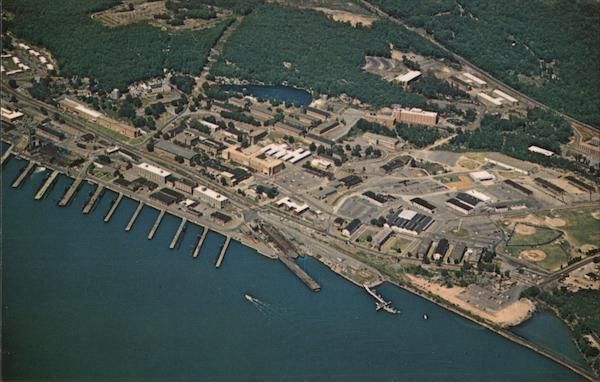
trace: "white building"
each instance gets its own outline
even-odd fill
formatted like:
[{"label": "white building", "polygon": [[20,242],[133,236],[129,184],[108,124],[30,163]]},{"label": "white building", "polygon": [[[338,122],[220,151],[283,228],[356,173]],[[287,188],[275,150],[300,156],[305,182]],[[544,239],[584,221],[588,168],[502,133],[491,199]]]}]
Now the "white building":
[{"label": "white building", "polygon": [[139,176],[158,184],[166,184],[166,179],[171,173],[159,167],[144,162],[133,167],[133,171]]},{"label": "white building", "polygon": [[302,204],[297,203],[293,201],[288,197],[285,197],[276,202],[277,207],[285,206],[290,210],[294,211],[298,215],[308,210],[310,208],[309,207],[306,203]]},{"label": "white building", "polygon": [[556,154],[552,151],[533,145],[528,148],[528,151],[541,154],[548,157],[555,155]]},{"label": "white building", "polygon": [[501,107],[502,105],[502,98],[499,97],[495,98],[485,93],[482,92],[477,94],[478,99],[486,104],[491,105],[489,106]]},{"label": "white building", "polygon": [[487,82],[477,77],[472,74],[465,72],[463,72],[462,75],[464,77],[471,81],[476,87],[482,87],[482,88],[487,86]]},{"label": "white building", "polygon": [[421,72],[419,71],[410,70],[410,71],[404,74],[400,75],[395,78],[395,81],[401,84],[402,86],[406,86],[411,82],[421,76]]},{"label": "white building", "polygon": [[475,172],[471,172],[469,175],[473,181],[480,182],[493,181],[496,179],[494,175],[487,171],[477,171]]},{"label": "white building", "polygon": [[193,189],[193,195],[202,201],[214,208],[218,208],[220,209],[224,207],[228,204],[229,200],[228,198],[213,190],[203,186],[200,186]]},{"label": "white building", "polygon": [[504,92],[500,90],[497,89],[492,92],[497,95],[510,103],[510,104],[515,105],[518,103],[518,100],[515,98]]}]

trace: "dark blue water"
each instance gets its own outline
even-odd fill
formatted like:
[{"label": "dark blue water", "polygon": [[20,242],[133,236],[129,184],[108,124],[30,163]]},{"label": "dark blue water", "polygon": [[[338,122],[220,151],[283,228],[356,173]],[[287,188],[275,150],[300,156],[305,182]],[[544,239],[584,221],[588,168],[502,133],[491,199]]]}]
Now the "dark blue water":
[{"label": "dark blue water", "polygon": [[[255,251],[233,241],[219,270],[214,265],[223,236],[210,232],[197,259],[190,257],[200,227],[190,226],[176,251],[167,249],[180,219],[166,215],[153,240],[145,238],[159,212],[146,206],[131,232],[123,231],[137,203],[125,198],[108,224],[102,220],[115,194],[107,192],[88,216],[80,212],[93,186],[86,183],[68,208],[60,208],[55,204],[71,181],[63,176],[43,201],[35,202],[33,196],[45,173],[34,173],[18,191],[9,187],[24,162],[13,159],[4,166],[2,177],[2,240],[3,292],[2,348],[3,380],[144,381],[473,381],[580,381],[570,370],[412,294],[387,284],[378,289],[403,312],[397,316],[375,311],[372,299],[360,288],[350,284],[313,259],[304,260],[302,264],[322,285],[322,291],[314,294],[280,263],[258,255]],[[243,297],[248,292],[261,301],[253,304]],[[424,312],[428,313],[429,321],[421,319]]]},{"label": "dark blue water", "polygon": [[275,100],[299,106],[308,106],[312,101],[312,96],[308,91],[290,86],[278,85],[258,85],[250,84],[248,85],[221,85],[221,89],[224,91],[229,91],[250,94],[256,97],[271,100]]}]

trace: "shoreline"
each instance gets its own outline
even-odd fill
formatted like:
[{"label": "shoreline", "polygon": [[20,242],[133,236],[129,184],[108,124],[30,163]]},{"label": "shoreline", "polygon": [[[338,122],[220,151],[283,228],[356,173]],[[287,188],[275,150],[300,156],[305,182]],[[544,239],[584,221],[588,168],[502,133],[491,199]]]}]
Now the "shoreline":
[{"label": "shoreline", "polygon": [[[369,283],[368,287],[376,287],[386,282],[408,291],[481,326],[515,343],[525,347],[558,363],[590,381],[594,381],[596,377],[591,372],[571,363],[559,354],[544,349],[532,342],[516,334],[505,328],[476,315],[472,312],[465,310],[440,296],[434,294],[429,291],[420,289],[414,285],[394,281],[379,273],[381,280],[374,283]],[[279,259],[279,255],[270,256],[266,254],[250,242],[245,233],[238,229],[229,232],[216,228],[214,224],[187,217],[189,222],[224,236],[230,236],[241,244],[253,249],[259,254],[270,259]],[[112,191],[119,190],[128,198],[134,200],[141,200],[141,198],[136,198],[134,193],[129,190],[123,189],[111,183],[92,178],[86,173],[83,179],[87,181],[91,181],[98,184],[102,184]],[[331,271],[357,286],[362,288],[364,285],[344,274],[335,270],[321,258],[313,255],[305,255],[311,257],[325,265]],[[57,170],[63,175],[75,179],[68,171],[53,165],[35,162],[49,170]],[[13,152],[10,156],[15,156],[29,161],[34,160],[26,154]],[[167,208],[167,213],[179,218],[183,218],[185,214]],[[156,203],[143,202],[150,207],[161,209]],[[523,323],[528,317],[519,323]]]}]

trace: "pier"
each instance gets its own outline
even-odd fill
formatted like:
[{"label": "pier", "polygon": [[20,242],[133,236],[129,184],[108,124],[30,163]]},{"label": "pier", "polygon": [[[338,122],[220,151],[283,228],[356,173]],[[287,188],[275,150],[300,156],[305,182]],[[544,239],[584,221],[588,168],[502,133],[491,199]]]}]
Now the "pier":
[{"label": "pier", "polygon": [[9,157],[12,151],[13,146],[11,145],[2,155],[0,165],[3,165],[4,163]]},{"label": "pier", "polygon": [[162,209],[159,214],[154,224],[149,232],[148,237],[147,235],[148,240],[151,240],[155,234],[164,216],[166,211],[163,209]]},{"label": "pier", "polygon": [[226,252],[230,242],[231,238],[230,236],[227,236],[226,240],[221,249],[221,251],[215,265],[216,267],[217,268],[221,268],[220,267],[222,263]]},{"label": "pier", "polygon": [[178,242],[183,231],[184,231],[187,220],[186,218],[182,218],[182,220],[170,244],[170,249],[174,249],[176,246]]},{"label": "pier", "polygon": [[104,218],[104,222],[109,222],[109,221],[116,210],[121,201],[123,197],[123,193],[119,193],[116,199],[113,203],[111,207],[108,212]]},{"label": "pier", "polygon": [[142,209],[144,205],[145,204],[141,201],[140,201],[137,208],[136,209],[129,222],[125,229],[125,231],[129,232],[133,226]]},{"label": "pier", "polygon": [[35,200],[39,200],[43,198],[47,192],[51,187],[59,174],[59,171],[55,170],[54,170],[39,189],[35,196]]},{"label": "pier", "polygon": [[207,229],[209,228],[204,227],[201,236],[199,236],[199,240],[197,242],[194,250],[192,255],[194,259],[195,258],[199,255],[200,250],[205,239],[209,230]]},{"label": "pier", "polygon": [[320,291],[320,285],[309,275],[292,259],[284,255],[279,257],[280,261],[289,269],[309,288],[314,291]]},{"label": "pier", "polygon": [[26,167],[18,176],[15,180],[12,185],[13,188],[18,188],[27,177],[32,170],[35,166],[35,162],[31,161],[30,161]]},{"label": "pier", "polygon": [[83,180],[82,178],[76,178],[68,189],[63,196],[64,197],[60,200],[59,205],[61,207],[68,205],[71,200],[76,192],[79,188],[80,187]]},{"label": "pier", "polygon": [[84,207],[82,211],[83,211],[83,214],[89,214],[92,209],[95,205],[100,196],[103,194],[105,187],[104,185],[98,185],[98,186],[88,202]]}]

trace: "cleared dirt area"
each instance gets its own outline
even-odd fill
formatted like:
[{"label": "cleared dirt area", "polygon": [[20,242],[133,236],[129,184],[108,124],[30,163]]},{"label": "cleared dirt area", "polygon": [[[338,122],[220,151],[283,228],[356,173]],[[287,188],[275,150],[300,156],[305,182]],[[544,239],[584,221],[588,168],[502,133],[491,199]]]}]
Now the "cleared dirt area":
[{"label": "cleared dirt area", "polygon": [[524,224],[517,224],[515,227],[515,232],[518,234],[526,236],[534,235],[536,232],[536,228],[532,226]]},{"label": "cleared dirt area", "polygon": [[463,175],[459,175],[457,181],[446,183],[446,186],[452,189],[462,189],[470,187],[473,184],[469,176]]},{"label": "cleared dirt area", "polygon": [[519,258],[525,260],[534,262],[538,262],[543,260],[547,257],[546,256],[545,252],[539,249],[530,249],[522,251],[519,255]]},{"label": "cleared dirt area", "polygon": [[331,17],[334,21],[350,23],[355,28],[359,23],[365,26],[371,26],[373,22],[378,19],[376,17],[360,14],[353,13],[345,11],[321,7],[315,7],[311,9],[313,9],[324,13]]},{"label": "cleared dirt area", "polygon": [[562,227],[566,225],[567,223],[564,219],[560,218],[558,218],[546,217],[544,220],[545,224],[551,227]]}]

